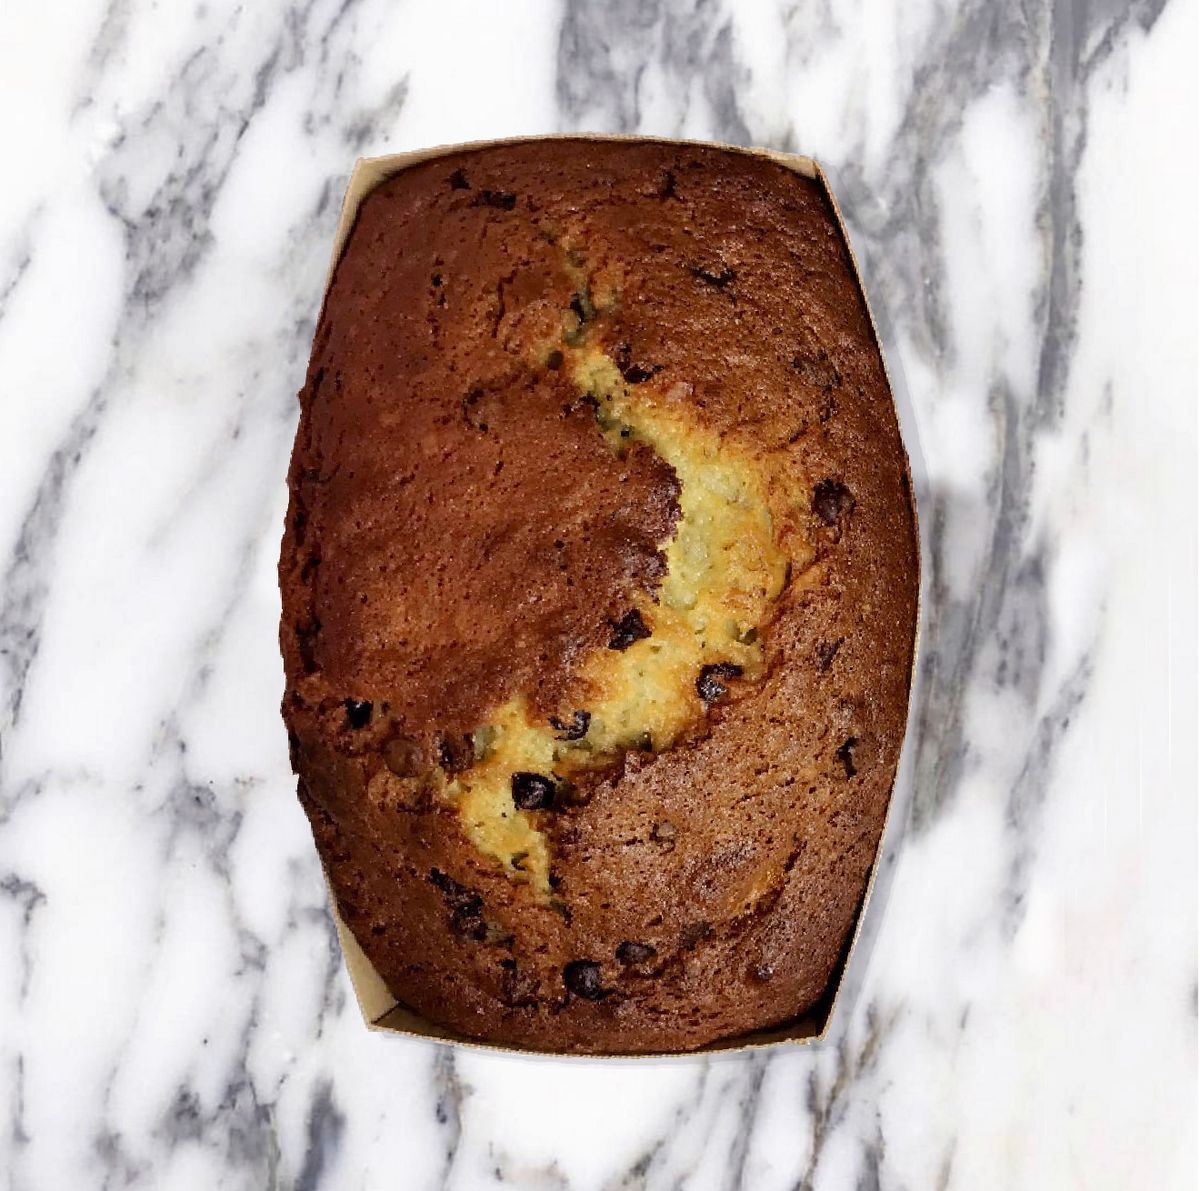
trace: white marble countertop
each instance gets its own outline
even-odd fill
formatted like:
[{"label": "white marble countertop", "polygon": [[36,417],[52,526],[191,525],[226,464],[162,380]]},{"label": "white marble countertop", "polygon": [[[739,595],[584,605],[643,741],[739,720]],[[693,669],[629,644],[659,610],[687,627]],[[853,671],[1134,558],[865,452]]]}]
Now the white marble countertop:
[{"label": "white marble countertop", "polygon": [[[9,1188],[286,1188],[787,1189],[1187,1188],[1194,1185],[1196,1125],[1196,6],[1192,0],[1047,3],[665,0],[552,3],[81,0],[68,6],[6,5],[0,19],[0,601],[0,1167]],[[806,150],[831,167],[911,393],[931,481],[925,528],[932,557],[916,795],[860,993],[820,1048],[668,1062],[563,1062],[471,1053],[364,1030],[341,967],[316,858],[292,786],[281,722],[275,565],[296,405],[338,204],[355,155],[482,137],[572,129],[645,131]]]}]

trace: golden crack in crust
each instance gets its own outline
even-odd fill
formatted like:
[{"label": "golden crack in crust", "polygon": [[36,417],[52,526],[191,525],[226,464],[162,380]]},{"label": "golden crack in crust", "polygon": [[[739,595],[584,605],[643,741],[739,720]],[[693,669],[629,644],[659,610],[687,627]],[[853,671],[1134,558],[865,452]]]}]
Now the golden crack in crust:
[{"label": "golden crack in crust", "polygon": [[[770,484],[790,498],[788,472],[701,423],[686,385],[658,386],[650,376],[640,383],[627,383],[614,360],[586,340],[594,309],[585,283],[579,300],[565,316],[561,367],[568,368],[581,396],[595,406],[599,429],[615,452],[635,442],[648,446],[677,473],[680,515],[663,547],[667,569],[657,595],[637,599],[637,637],[621,648],[595,648],[584,660],[568,689],[568,699],[553,722],[533,718],[524,698],[516,697],[499,706],[476,735],[477,763],[444,786],[444,795],[457,803],[465,831],[475,847],[548,899],[551,856],[535,810],[521,810],[513,796],[514,774],[536,775],[553,783],[553,798],[568,799],[573,776],[610,765],[631,749],[662,752],[706,715],[706,698],[724,690],[730,678],[754,681],[762,672],[761,633],[794,565],[811,561],[808,545],[774,522]],[[549,789],[524,779],[536,795]]]}]

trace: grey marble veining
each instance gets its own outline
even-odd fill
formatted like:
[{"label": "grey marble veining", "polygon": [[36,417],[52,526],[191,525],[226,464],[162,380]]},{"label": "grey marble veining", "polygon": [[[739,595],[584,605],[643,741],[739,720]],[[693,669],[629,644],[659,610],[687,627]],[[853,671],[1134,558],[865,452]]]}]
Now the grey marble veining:
[{"label": "grey marble veining", "polygon": [[[184,6],[88,0],[56,15],[12,8],[0,16],[0,126],[10,170],[0,198],[0,1165],[12,1189],[73,1187],[784,1188],[1188,1187],[1195,1182],[1196,925],[1195,876],[1196,9],[1191,0],[1006,5],[930,0],[890,8],[830,0],[392,5],[381,0]],[[926,467],[927,604],[914,796],[854,995],[823,1047],[671,1062],[557,1062],[469,1052],[365,1031],[346,980],[280,729],[274,568],[296,404],[342,189],[355,156],[459,140],[553,130],[642,131],[814,153],[831,172],[911,404]]]}]

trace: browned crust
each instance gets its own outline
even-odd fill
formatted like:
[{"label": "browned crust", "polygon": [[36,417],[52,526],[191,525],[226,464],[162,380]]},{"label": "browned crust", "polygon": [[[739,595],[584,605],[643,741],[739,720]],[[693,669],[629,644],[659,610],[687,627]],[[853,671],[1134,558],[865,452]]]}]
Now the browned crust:
[{"label": "browned crust", "polygon": [[[336,272],[315,339],[289,479],[291,498],[281,560],[287,719],[302,799],[343,916],[392,991],[415,1011],[475,1038],[548,1049],[617,1052],[682,1049],[795,1018],[822,996],[852,923],[877,844],[903,735],[916,615],[917,553],[907,466],[881,361],[839,232],[819,185],[767,160],[695,146],[554,141],[473,150],[412,167],[368,196]],[[469,845],[451,808],[382,765],[380,748],[398,732],[431,764],[440,742],[478,726],[489,707],[516,693],[550,708],[580,652],[599,643],[636,590],[653,590],[663,564],[657,548],[676,516],[673,473],[648,452],[608,453],[567,380],[537,360],[538,346],[555,337],[577,283],[564,262],[563,242],[585,245],[588,271],[620,286],[621,306],[599,331],[606,348],[689,385],[703,418],[726,433],[786,451],[813,498],[807,516],[819,559],[784,593],[766,637],[769,676],[711,712],[705,731],[657,758],[630,755],[619,771],[597,779],[586,803],[541,819],[551,839],[558,908],[545,906]],[[596,1001],[567,993],[562,970],[576,959],[600,963],[604,995]],[[368,727],[349,728],[344,700],[372,700]],[[619,962],[622,942],[652,945],[654,958]]]}]

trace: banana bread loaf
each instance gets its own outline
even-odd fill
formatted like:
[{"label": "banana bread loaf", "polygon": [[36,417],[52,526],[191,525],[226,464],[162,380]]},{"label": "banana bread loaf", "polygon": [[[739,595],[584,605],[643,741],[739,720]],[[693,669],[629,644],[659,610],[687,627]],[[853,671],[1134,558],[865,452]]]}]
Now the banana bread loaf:
[{"label": "banana bread loaf", "polygon": [[302,393],[281,562],[284,710],[301,799],[343,917],[396,997],[420,1014],[473,1038],[555,1051],[624,1052],[683,1050],[794,1018],[822,998],[856,916],[884,820],[906,718],[917,603],[917,539],[906,460],[877,346],[834,215],[818,183],[764,157],[692,145],[558,139],[466,150],[413,166],[378,186],[363,202],[325,300]]}]

